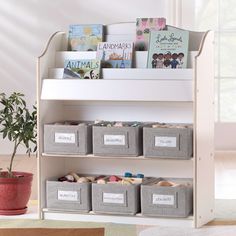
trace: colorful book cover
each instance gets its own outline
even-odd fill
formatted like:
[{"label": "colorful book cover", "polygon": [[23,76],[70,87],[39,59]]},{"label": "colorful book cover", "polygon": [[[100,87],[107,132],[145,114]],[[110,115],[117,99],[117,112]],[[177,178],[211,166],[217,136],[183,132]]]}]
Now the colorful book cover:
[{"label": "colorful book cover", "polygon": [[99,79],[100,73],[100,60],[99,60],[93,59],[95,60],[65,60],[64,67],[64,71],[63,78],[66,79]]},{"label": "colorful book cover", "polygon": [[131,68],[132,64],[133,50],[133,42],[103,42],[98,44],[97,51],[97,59],[101,59],[102,67],[105,68]]},{"label": "colorful book cover", "polygon": [[90,24],[88,25],[70,25],[69,28],[69,36],[68,40],[69,46],[69,50],[76,51],[96,51],[97,49],[97,43],[102,42],[103,36],[103,25],[99,24]]},{"label": "colorful book cover", "polygon": [[147,68],[161,68],[166,69],[171,68],[169,69],[186,68],[187,66],[188,47],[189,39],[189,31],[179,30],[175,29],[177,30],[171,31],[152,31],[150,35]]},{"label": "colorful book cover", "polygon": [[136,35],[135,50],[138,51],[147,51],[148,49],[149,43],[149,39],[150,31],[155,30],[165,30],[166,28],[166,19],[164,18],[137,18],[136,21]]}]

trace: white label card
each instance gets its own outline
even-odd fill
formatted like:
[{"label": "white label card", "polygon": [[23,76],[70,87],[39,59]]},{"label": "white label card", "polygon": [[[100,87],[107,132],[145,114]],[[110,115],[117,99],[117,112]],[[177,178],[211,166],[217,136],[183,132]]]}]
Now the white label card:
[{"label": "white label card", "polygon": [[172,195],[167,195],[153,194],[152,203],[158,205],[174,205],[174,196]]},{"label": "white label card", "polygon": [[78,192],[76,191],[66,191],[58,190],[58,200],[71,201],[78,201]]},{"label": "white label card", "polygon": [[75,134],[73,133],[55,133],[55,143],[74,143],[76,142],[75,138]]},{"label": "white label card", "polygon": [[158,147],[176,147],[177,145],[177,141],[176,137],[167,137],[155,136],[155,146]]},{"label": "white label card", "polygon": [[114,193],[103,193],[103,202],[106,203],[111,203],[124,204],[124,194]]},{"label": "white label card", "polygon": [[125,135],[104,135],[104,145],[125,145]]}]

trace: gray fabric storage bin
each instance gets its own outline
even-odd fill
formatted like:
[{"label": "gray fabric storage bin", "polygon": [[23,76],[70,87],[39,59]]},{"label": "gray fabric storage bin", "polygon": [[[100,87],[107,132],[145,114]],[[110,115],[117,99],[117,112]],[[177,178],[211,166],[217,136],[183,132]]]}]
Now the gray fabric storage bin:
[{"label": "gray fabric storage bin", "polygon": [[133,215],[140,211],[140,184],[126,185],[116,184],[118,183],[100,184],[92,183],[92,210],[96,213],[101,213],[122,214]]},{"label": "gray fabric storage bin", "polygon": [[[119,214],[130,215],[134,215],[138,212],[140,212],[140,189],[141,183],[126,185],[127,184],[112,183],[102,184],[92,183],[92,210],[96,213]],[[154,179],[152,178],[144,178],[144,184]]]},{"label": "gray fabric storage bin", "polygon": [[56,209],[68,210],[72,210],[84,212],[89,212],[91,209],[91,183],[76,183],[53,181],[49,181],[49,179],[46,183],[47,208]]},{"label": "gray fabric storage bin", "polygon": [[[143,215],[151,216],[170,217],[187,217],[191,213],[193,208],[193,190],[192,179],[173,178],[163,179],[161,178],[151,183],[141,185],[141,211]],[[162,180],[166,180],[171,181],[177,183],[183,184],[190,183],[186,186],[178,186],[174,187],[160,186],[154,185]]]},{"label": "gray fabric storage bin", "polygon": [[145,157],[157,157],[183,159],[188,159],[192,158],[193,154],[193,131],[192,127],[186,128],[153,128],[149,126],[143,128],[143,151]]},{"label": "gray fabric storage bin", "polygon": [[[48,153],[63,154],[79,154],[83,155],[88,154],[92,152],[92,125],[88,122],[82,121],[77,123],[78,125],[70,124],[44,124],[44,152]],[[84,123],[84,125],[79,125],[80,123]]]},{"label": "gray fabric storage bin", "polygon": [[[99,156],[136,156],[142,155],[142,126],[132,127],[128,126],[122,127],[104,127],[97,125],[93,125],[93,154]],[[128,124],[128,122],[127,122],[123,124]]]}]

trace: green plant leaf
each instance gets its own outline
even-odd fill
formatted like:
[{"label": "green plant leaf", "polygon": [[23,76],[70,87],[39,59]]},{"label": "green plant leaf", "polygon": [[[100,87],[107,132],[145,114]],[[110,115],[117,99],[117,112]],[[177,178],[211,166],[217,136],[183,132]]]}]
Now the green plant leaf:
[{"label": "green plant leaf", "polygon": [[[37,149],[37,130],[36,132],[37,124],[37,109],[34,105],[32,111],[29,110],[26,105],[27,105],[24,99],[24,94],[15,92],[8,96],[4,93],[0,93],[0,131],[3,135],[3,139],[7,138],[15,143],[12,161],[14,158],[14,156],[19,145],[20,144],[25,146],[29,155],[32,151],[31,148],[31,144],[35,145],[33,151],[34,153]],[[11,171],[11,168],[8,170]]]},{"label": "green plant leaf", "polygon": [[7,129],[3,130],[3,139],[5,139],[7,135],[7,130],[5,130]]}]

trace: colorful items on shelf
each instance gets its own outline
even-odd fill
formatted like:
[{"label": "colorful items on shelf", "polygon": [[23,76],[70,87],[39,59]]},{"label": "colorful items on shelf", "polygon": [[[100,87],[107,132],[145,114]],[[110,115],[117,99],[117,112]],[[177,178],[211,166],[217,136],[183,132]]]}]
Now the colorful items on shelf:
[{"label": "colorful items on shelf", "polygon": [[106,184],[115,183],[128,185],[133,184],[141,184],[144,178],[144,175],[142,174],[137,174],[136,176],[129,172],[125,172],[124,177],[119,176],[115,175],[111,175],[111,176],[100,179],[99,179],[95,182],[98,184]]},{"label": "colorful items on shelf", "polygon": [[144,175],[140,173],[136,174],[138,175],[133,175],[133,174],[129,172],[125,172],[124,177],[129,178],[133,177],[134,178],[144,178]]},{"label": "colorful items on shelf", "polygon": [[191,125],[176,124],[173,124],[159,123],[158,122],[154,124],[152,124],[152,128],[178,128],[180,129],[185,128],[189,128],[193,126]]},{"label": "colorful items on shelf", "polygon": [[122,177],[115,175],[107,176],[103,175],[97,176],[80,176],[77,174],[73,172],[70,172],[70,173],[64,176],[58,178],[58,181],[61,182],[65,182],[76,183],[74,182],[81,183],[95,182],[98,184],[114,183],[129,184],[133,184],[142,183],[142,178],[143,180],[144,176],[143,174],[132,175],[131,173],[127,172],[124,175],[124,177]]},{"label": "colorful items on shelf", "polygon": [[140,178],[144,178],[144,175],[142,174],[137,174],[137,176],[135,177]]},{"label": "colorful items on shelf", "polygon": [[113,175],[109,177],[109,182],[118,182],[122,181],[122,178],[119,177],[115,175]]},{"label": "colorful items on shelf", "polygon": [[125,172],[124,177],[130,178],[131,176],[132,178],[132,173],[128,172]]},{"label": "colorful items on shelf", "polygon": [[64,176],[58,178],[58,181],[61,182],[70,182],[85,183],[91,182],[95,181],[95,177],[91,176],[83,177],[81,177],[77,174],[73,172],[70,172],[70,173]]},{"label": "colorful items on shelf", "polygon": [[179,184],[169,181],[160,181],[156,184],[159,186],[166,187],[174,187],[178,185],[179,185]]},{"label": "colorful items on shelf", "polygon": [[141,122],[123,122],[109,121],[95,120],[94,123],[95,125],[103,127],[137,127],[141,125]]}]

